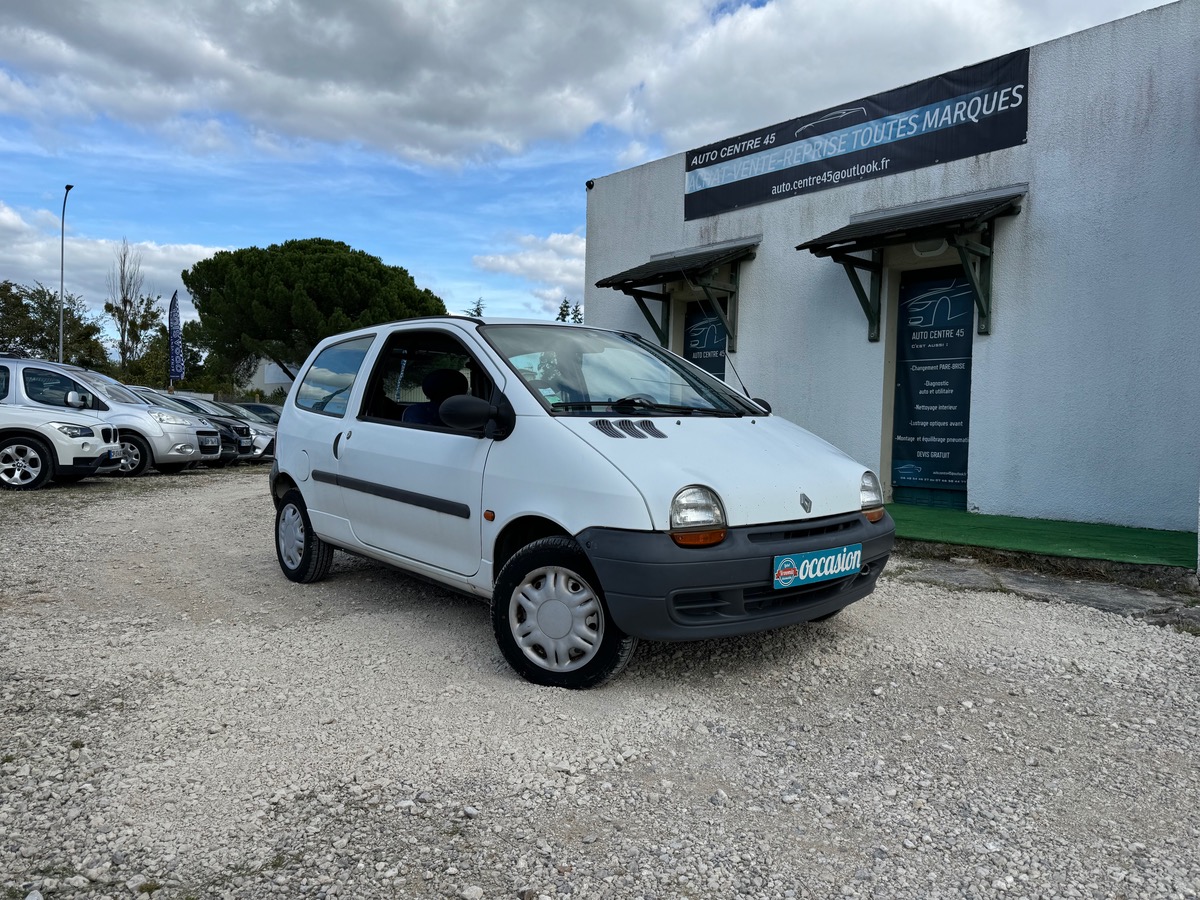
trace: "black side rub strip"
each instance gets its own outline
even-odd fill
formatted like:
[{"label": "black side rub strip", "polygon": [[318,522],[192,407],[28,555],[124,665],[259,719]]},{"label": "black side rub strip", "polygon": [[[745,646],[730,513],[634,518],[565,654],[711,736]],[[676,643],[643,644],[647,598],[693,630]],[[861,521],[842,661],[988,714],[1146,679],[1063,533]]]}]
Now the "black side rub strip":
[{"label": "black side rub strip", "polygon": [[470,507],[464,504],[440,498],[365,481],[318,470],[314,470],[311,477],[316,481],[322,482],[392,500],[402,503],[469,520],[471,516]]}]

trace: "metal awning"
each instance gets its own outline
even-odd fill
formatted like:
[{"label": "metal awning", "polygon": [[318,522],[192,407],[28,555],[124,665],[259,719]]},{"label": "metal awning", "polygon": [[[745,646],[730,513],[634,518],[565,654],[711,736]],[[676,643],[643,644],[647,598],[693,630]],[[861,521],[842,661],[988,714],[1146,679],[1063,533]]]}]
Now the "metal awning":
[{"label": "metal awning", "polygon": [[[844,227],[798,245],[796,250],[807,250],[818,256],[829,257],[843,266],[868,320],[870,341],[879,341],[883,250],[888,246],[932,240],[943,240],[956,248],[966,275],[974,290],[978,316],[978,334],[990,334],[991,264],[995,219],[1018,214],[1025,189],[917,205],[860,218]],[[864,287],[857,273],[859,269],[870,273],[869,289]],[[869,251],[870,258],[852,255]],[[974,234],[980,234],[979,241],[971,240]]]},{"label": "metal awning", "polygon": [[1018,214],[1024,192],[900,212],[856,222],[797,246],[796,250],[808,250],[818,256],[825,256],[876,249],[890,245],[933,239],[949,239],[955,235],[965,235],[980,231],[984,225],[999,217]]},{"label": "metal awning", "polygon": [[[752,258],[761,239],[761,235],[749,239],[702,246],[651,258],[648,262],[596,282],[596,287],[619,290],[634,298],[662,345],[668,346],[669,332],[669,295],[661,288],[670,283],[682,281],[701,289],[710,302],[712,310],[721,319],[727,334],[727,350],[736,351],[736,282],[715,282],[716,275],[723,266]],[[661,316],[656,320],[645,304],[646,299],[662,301]],[[721,292],[729,297],[727,313],[717,302],[713,292]],[[658,291],[646,290],[658,286]]]},{"label": "metal awning", "polygon": [[752,255],[759,242],[758,238],[747,241],[686,250],[678,253],[654,258],[644,264],[596,282],[596,286],[612,288],[619,290],[664,284],[675,281],[686,280],[694,282],[724,265]]}]

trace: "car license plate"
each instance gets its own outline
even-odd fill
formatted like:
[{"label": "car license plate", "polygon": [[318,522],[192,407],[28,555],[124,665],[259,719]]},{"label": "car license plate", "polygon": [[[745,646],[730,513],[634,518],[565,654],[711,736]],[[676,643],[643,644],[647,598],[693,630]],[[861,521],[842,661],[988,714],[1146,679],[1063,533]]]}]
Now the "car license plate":
[{"label": "car license plate", "polygon": [[855,544],[836,548],[811,552],[775,556],[773,566],[775,589],[789,588],[843,577],[858,572],[862,565],[862,544]]},{"label": "car license plate", "polygon": [[239,447],[242,449],[249,449],[252,445],[252,441],[249,439],[239,439]]}]

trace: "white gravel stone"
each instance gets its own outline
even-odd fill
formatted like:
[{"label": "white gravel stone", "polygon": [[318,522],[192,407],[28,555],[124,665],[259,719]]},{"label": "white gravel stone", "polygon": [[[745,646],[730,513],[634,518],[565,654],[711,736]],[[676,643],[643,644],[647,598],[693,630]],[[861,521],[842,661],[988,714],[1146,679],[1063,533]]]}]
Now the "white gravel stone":
[{"label": "white gravel stone", "polygon": [[644,642],[624,675],[597,691],[571,692],[534,687],[512,675],[493,642],[486,606],[340,553],[327,581],[301,587],[280,575],[272,543],[273,516],[263,467],[122,480],[100,478],[0,500],[0,896],[106,898],[605,898],[1195,897],[1200,896],[1200,775],[1192,761],[1200,730],[1200,647],[1191,636],[1075,605],[912,583],[886,573],[876,593],[829,622],[733,640],[677,645]]}]

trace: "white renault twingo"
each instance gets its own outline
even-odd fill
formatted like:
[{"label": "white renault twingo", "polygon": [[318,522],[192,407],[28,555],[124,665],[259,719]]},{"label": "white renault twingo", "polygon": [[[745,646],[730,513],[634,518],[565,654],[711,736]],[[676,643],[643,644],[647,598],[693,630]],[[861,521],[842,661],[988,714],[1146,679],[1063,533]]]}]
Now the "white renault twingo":
[{"label": "white renault twingo", "polygon": [[572,688],[594,687],[622,670],[640,639],[689,640],[744,634],[831,616],[871,592],[893,546],[894,530],[875,474],[840,451],[673,354],[632,334],[574,325],[444,317],[407,320],[339,335],[321,341],[304,364],[281,413],[270,486],[276,509],[275,543],[282,571],[295,582],[312,582],[327,575],[334,548],[366,556],[490,600],[495,639],[513,670],[534,683]]}]

